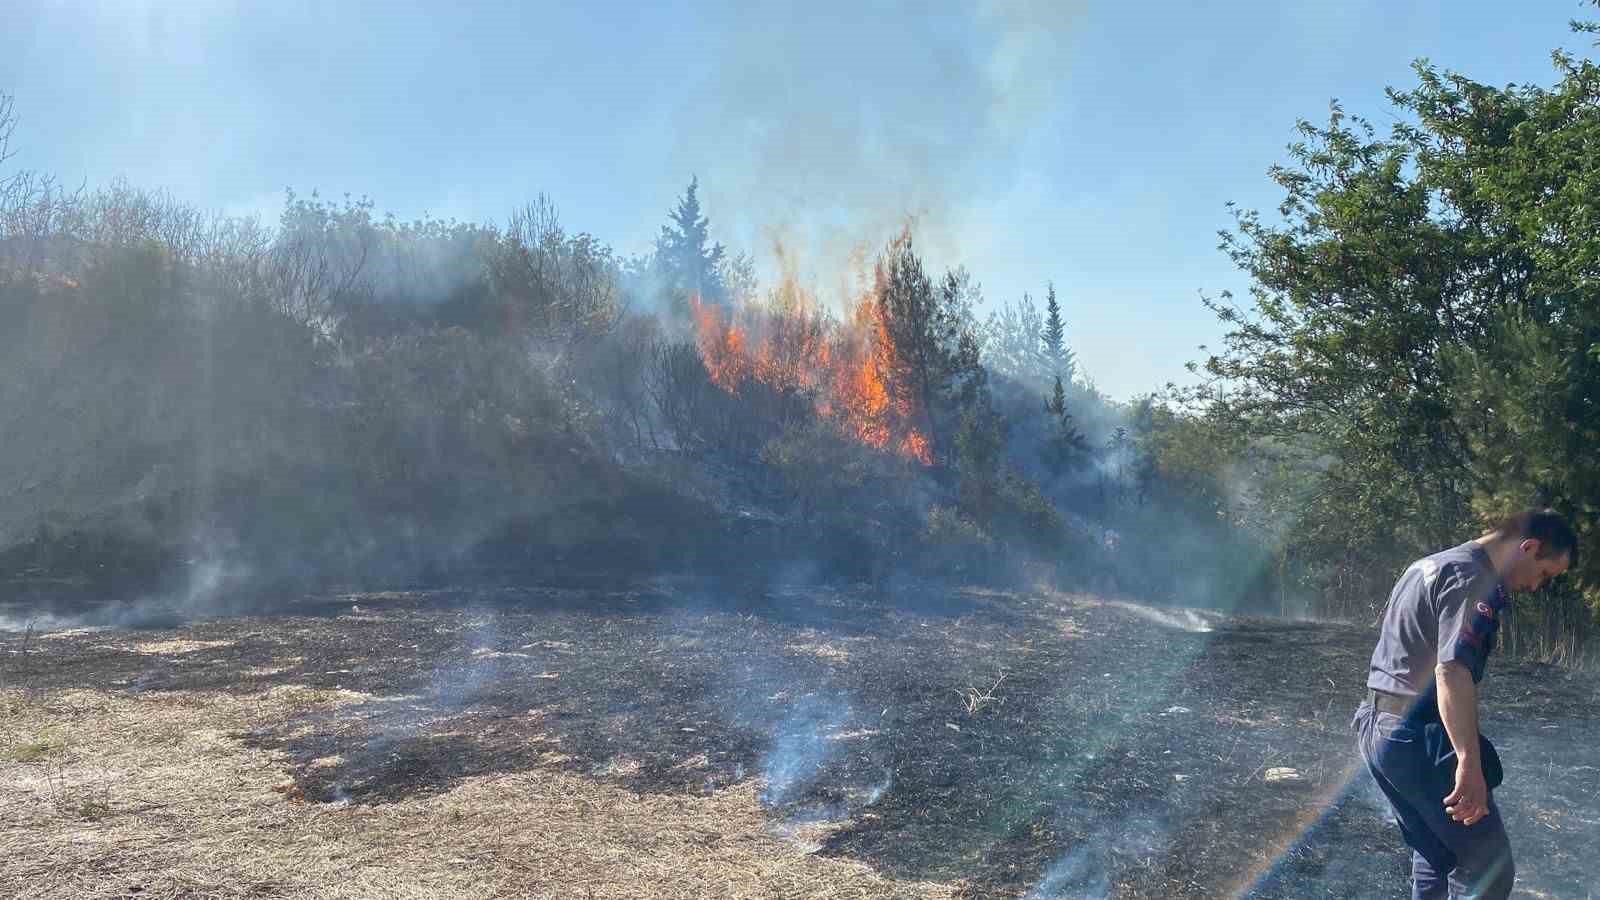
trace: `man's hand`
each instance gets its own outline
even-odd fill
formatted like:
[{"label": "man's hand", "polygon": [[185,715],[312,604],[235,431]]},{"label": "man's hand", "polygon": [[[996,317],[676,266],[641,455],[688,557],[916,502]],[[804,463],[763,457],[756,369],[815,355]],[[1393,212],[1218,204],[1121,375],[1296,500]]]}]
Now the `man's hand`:
[{"label": "man's hand", "polygon": [[1488,814],[1488,790],[1480,762],[1474,757],[1463,758],[1458,756],[1454,790],[1442,800],[1447,812],[1453,820],[1468,826],[1474,825]]},{"label": "man's hand", "polygon": [[1454,790],[1442,801],[1452,820],[1471,826],[1488,814],[1488,790],[1478,755],[1479,739],[1477,723],[1476,688],[1469,670],[1461,662],[1449,661],[1436,667],[1436,680],[1441,718],[1457,757]]}]

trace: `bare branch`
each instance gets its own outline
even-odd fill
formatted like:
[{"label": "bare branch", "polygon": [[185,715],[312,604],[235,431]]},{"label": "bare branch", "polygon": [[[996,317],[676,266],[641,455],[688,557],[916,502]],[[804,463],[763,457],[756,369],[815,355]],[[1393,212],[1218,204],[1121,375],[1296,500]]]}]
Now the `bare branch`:
[{"label": "bare branch", "polygon": [[14,110],[14,96],[0,90],[0,165],[2,165],[14,155],[15,151],[10,148],[10,141],[16,125],[16,118]]}]

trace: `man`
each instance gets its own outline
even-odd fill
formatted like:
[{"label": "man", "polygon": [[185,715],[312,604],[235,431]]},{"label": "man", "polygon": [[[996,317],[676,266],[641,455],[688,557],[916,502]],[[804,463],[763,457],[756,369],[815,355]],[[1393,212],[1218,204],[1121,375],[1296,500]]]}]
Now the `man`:
[{"label": "man", "polygon": [[1516,875],[1506,831],[1491,793],[1504,776],[1492,744],[1478,733],[1477,687],[1499,630],[1499,613],[1509,605],[1508,591],[1534,591],[1575,563],[1579,544],[1566,520],[1548,508],[1511,516],[1481,538],[1413,562],[1391,591],[1366,681],[1366,701],[1355,712],[1354,727],[1363,758],[1400,822],[1400,833],[1411,848],[1411,897],[1415,900],[1509,897]]},{"label": "man", "polygon": [[1501,611],[1509,606],[1508,592],[1536,590],[1575,562],[1576,542],[1572,528],[1553,510],[1534,510],[1510,517],[1484,536],[1417,561],[1404,572],[1391,593],[1369,669],[1368,694],[1353,722],[1362,755],[1375,781],[1391,803],[1406,842],[1412,849],[1413,900],[1508,897],[1514,882],[1513,856],[1492,792],[1504,776],[1493,746],[1478,733],[1477,687],[1494,646]]}]

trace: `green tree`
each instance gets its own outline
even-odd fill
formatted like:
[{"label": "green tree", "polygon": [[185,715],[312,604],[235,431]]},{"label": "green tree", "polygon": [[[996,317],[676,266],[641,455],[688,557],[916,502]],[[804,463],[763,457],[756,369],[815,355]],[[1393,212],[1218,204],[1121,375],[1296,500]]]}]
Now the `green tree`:
[{"label": "green tree", "polygon": [[499,321],[500,328],[554,344],[568,342],[583,343],[615,326],[622,304],[619,287],[621,268],[609,247],[587,233],[570,234],[561,224],[559,213],[550,198],[543,195],[515,212],[498,239],[490,244],[484,260],[489,296],[487,313]]},{"label": "green tree", "polygon": [[1019,302],[1005,302],[990,312],[982,328],[984,362],[994,374],[1023,383],[1036,390],[1043,390],[1046,384],[1045,375],[1048,365],[1043,355],[1041,338],[1044,328],[1044,320],[1029,294],[1024,294]]},{"label": "green tree", "polygon": [[695,294],[707,302],[722,303],[729,298],[724,281],[726,252],[722,244],[710,242],[709,220],[702,212],[698,194],[698,177],[692,179],[675,208],[669,212],[669,222],[661,228],[655,244],[655,261],[657,272],[667,290],[684,295]]},{"label": "green tree", "polygon": [[1496,512],[1549,502],[1573,515],[1582,535],[1583,583],[1597,585],[1599,486],[1588,462],[1600,427],[1595,398],[1600,396],[1600,208],[1593,201],[1600,165],[1600,67],[1558,52],[1556,85],[1493,87],[1419,63],[1415,88],[1389,93],[1402,118],[1386,137],[1334,104],[1326,126],[1300,125],[1303,140],[1290,147],[1291,163],[1271,170],[1285,194],[1279,223],[1242,211],[1221,244],[1253,282],[1247,307],[1225,295],[1207,303],[1231,329],[1223,350],[1203,365],[1214,380],[1193,395],[1215,420],[1260,443],[1295,447],[1300,477],[1279,482],[1297,497],[1284,539],[1307,577],[1329,592],[1357,591],[1381,600],[1384,583],[1409,559],[1457,539]]},{"label": "green tree", "polygon": [[1044,354],[1050,368],[1050,373],[1057,381],[1059,387],[1062,380],[1071,383],[1075,374],[1076,366],[1075,354],[1065,344],[1065,327],[1053,283],[1049,283],[1047,290],[1047,310],[1041,334],[1044,347]]},{"label": "green tree", "polygon": [[927,435],[936,461],[949,461],[955,431],[961,426],[964,414],[987,402],[986,374],[980,360],[980,344],[970,319],[977,288],[963,270],[947,273],[936,289],[913,248],[910,235],[902,235],[880,260],[876,270],[874,303],[883,334],[874,348],[895,408],[905,420],[897,424],[902,434],[913,429]]},{"label": "green tree", "polygon": [[1080,431],[1068,409],[1066,394],[1061,377],[1057,376],[1054,381],[1054,388],[1051,398],[1045,402],[1045,410],[1048,420],[1048,428],[1041,454],[1047,469],[1053,474],[1058,475],[1081,467],[1091,459],[1091,448],[1086,436]]}]

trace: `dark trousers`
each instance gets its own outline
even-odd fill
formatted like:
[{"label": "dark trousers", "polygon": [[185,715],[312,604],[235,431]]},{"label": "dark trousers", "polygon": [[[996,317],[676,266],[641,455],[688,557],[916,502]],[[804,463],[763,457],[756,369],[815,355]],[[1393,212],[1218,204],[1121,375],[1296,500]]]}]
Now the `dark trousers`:
[{"label": "dark trousers", "polygon": [[1509,841],[1491,790],[1488,815],[1469,827],[1449,818],[1442,801],[1454,790],[1453,763],[1440,764],[1441,755],[1450,753],[1442,725],[1414,722],[1363,704],[1357,711],[1352,726],[1357,735],[1360,752],[1370,772],[1394,810],[1405,842],[1412,848],[1413,900],[1446,900],[1450,898],[1493,900],[1509,897],[1514,881],[1514,865]]}]

